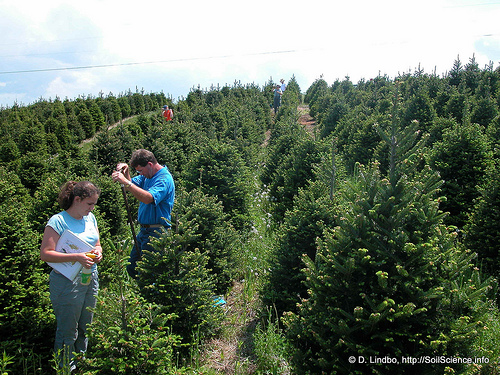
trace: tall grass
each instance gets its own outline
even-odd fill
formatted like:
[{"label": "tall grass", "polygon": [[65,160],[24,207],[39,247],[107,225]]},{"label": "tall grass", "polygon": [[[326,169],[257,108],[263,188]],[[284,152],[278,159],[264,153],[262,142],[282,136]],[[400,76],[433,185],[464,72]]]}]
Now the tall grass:
[{"label": "tall grass", "polygon": [[290,369],[288,361],[289,346],[279,324],[279,319],[276,312],[271,309],[263,309],[259,296],[269,269],[274,240],[274,233],[271,229],[271,216],[269,208],[268,191],[266,186],[255,192],[251,203],[252,227],[247,239],[242,248],[242,257],[241,262],[245,270],[244,287],[240,298],[247,303],[250,303],[255,315],[253,324],[248,327],[251,331],[247,333],[251,336],[251,355],[253,366],[250,372],[236,372],[236,374],[250,373],[255,374],[290,374]]},{"label": "tall grass", "polygon": [[269,269],[269,263],[272,251],[274,238],[268,206],[268,193],[266,187],[262,189],[255,183],[256,189],[249,204],[252,221],[250,231],[241,237],[237,252],[240,269],[240,277],[226,297],[228,302],[223,330],[219,338],[207,343],[202,349],[200,356],[204,357],[197,362],[201,365],[197,368],[198,373],[246,375],[253,374],[290,374],[287,358],[288,346],[275,314],[268,310],[264,310],[259,297],[264,281]]},{"label": "tall grass", "polygon": [[254,350],[256,358],[257,368],[256,374],[267,374],[278,375],[291,374],[291,368],[289,364],[288,357],[290,351],[290,347],[279,324],[279,318],[271,308],[267,308],[267,320],[261,320],[257,326],[254,335]]},{"label": "tall grass", "polygon": [[500,375],[500,314],[497,307],[493,301],[488,301],[489,306],[477,306],[477,311],[484,311],[481,320],[484,324],[485,330],[479,331],[471,347],[470,357],[476,362],[468,366],[464,373],[468,375]]}]

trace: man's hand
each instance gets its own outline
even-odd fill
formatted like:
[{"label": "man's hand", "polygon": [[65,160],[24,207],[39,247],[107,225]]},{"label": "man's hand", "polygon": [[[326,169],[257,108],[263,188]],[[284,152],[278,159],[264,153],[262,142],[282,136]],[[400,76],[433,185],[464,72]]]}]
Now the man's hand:
[{"label": "man's hand", "polygon": [[118,182],[122,185],[128,185],[131,181],[129,170],[129,166],[125,163],[119,163],[116,168],[116,169],[112,174],[112,178],[114,182]]},{"label": "man's hand", "polygon": [[117,163],[116,171],[120,171],[121,172],[125,175],[129,173],[129,168],[128,164],[124,163],[119,163],[118,165]]}]

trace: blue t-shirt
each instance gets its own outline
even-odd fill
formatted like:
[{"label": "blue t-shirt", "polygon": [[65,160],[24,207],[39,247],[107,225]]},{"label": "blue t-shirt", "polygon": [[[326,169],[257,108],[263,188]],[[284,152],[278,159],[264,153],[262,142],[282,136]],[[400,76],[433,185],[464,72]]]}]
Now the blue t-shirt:
[{"label": "blue t-shirt", "polygon": [[68,229],[81,239],[93,246],[95,246],[99,240],[99,236],[96,218],[91,212],[86,216],[79,220],[74,218],[65,211],[59,213],[52,216],[46,225],[52,227],[60,236],[67,229]]},{"label": "blue t-shirt", "polygon": [[140,202],[138,212],[138,222],[141,224],[147,224],[151,225],[158,224],[170,226],[166,220],[170,220],[175,197],[175,186],[173,178],[167,167],[163,166],[151,179],[146,178],[142,175],[139,175],[132,178],[132,182],[139,187],[149,192],[152,195],[154,202],[147,204]]}]

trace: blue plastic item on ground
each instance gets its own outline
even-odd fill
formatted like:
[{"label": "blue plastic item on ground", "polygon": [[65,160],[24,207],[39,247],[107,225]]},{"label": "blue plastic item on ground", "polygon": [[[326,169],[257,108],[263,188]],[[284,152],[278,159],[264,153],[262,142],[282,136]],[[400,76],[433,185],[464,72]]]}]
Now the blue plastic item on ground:
[{"label": "blue plastic item on ground", "polygon": [[214,296],[212,297],[213,301],[213,306],[222,306],[226,304],[226,302],[223,297],[224,296]]}]

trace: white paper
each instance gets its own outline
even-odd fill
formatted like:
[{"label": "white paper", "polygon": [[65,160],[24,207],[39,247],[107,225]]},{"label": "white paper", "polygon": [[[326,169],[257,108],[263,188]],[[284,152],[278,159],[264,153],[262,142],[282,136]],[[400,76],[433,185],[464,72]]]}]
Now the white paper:
[{"label": "white paper", "polygon": [[[76,236],[74,233],[69,230],[65,230],[57,242],[55,250],[62,253],[74,253],[89,252],[94,248],[90,244]],[[51,262],[47,262],[51,267],[72,281],[74,280],[81,270],[83,266],[78,262],[61,262],[55,263]]]}]

